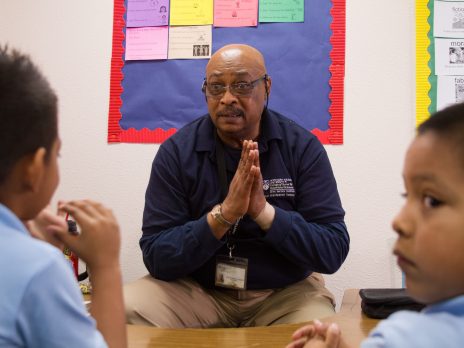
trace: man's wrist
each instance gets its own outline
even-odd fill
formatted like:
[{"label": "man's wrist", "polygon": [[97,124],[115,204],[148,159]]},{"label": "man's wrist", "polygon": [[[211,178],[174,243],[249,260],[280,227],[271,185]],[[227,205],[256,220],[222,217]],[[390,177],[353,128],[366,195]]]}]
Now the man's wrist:
[{"label": "man's wrist", "polygon": [[254,220],[260,227],[263,230],[268,230],[271,226],[274,220],[275,214],[275,209],[272,205],[267,202],[266,202],[265,206],[262,210]]},{"label": "man's wrist", "polygon": [[233,226],[234,222],[230,221],[223,216],[222,211],[222,205],[220,204],[216,204],[218,205],[214,206],[211,212],[211,215],[215,221],[216,221],[221,225],[229,228]]}]

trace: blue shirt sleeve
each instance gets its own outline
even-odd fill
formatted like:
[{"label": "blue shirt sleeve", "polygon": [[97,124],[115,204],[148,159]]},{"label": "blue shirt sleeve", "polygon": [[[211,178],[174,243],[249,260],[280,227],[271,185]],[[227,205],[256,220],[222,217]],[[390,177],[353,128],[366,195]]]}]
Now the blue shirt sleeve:
[{"label": "blue shirt sleeve", "polygon": [[[215,254],[216,250],[222,247],[225,242],[214,237],[208,224],[205,215],[196,220],[190,220],[190,214],[183,184],[181,180],[182,176],[178,167],[178,161],[172,157],[172,153],[167,152],[163,143],[154,159],[150,178],[146,193],[145,201],[143,234],[140,240],[144,263],[151,275],[156,278],[168,281],[189,275]],[[176,226],[172,227],[173,221],[177,222]]]},{"label": "blue shirt sleeve", "polygon": [[281,209],[275,206],[276,212],[274,221],[271,227],[267,232],[266,240],[296,265],[301,265],[316,272],[327,273],[333,273],[338,270],[349,252],[349,235],[343,219],[344,214],[338,193],[336,183],[330,163],[325,150],[319,142],[314,141],[298,156],[299,160],[295,176],[296,206],[294,210]]},{"label": "blue shirt sleeve", "polygon": [[25,292],[18,311],[17,324],[19,334],[27,347],[45,347],[49,348],[76,347],[107,347],[103,337],[97,329],[95,321],[88,313],[84,305],[82,296],[69,266],[64,259],[62,260],[55,257],[44,269],[32,278]]},{"label": "blue shirt sleeve", "polygon": [[294,263],[304,266],[316,272],[330,274],[337,271],[347,256],[349,249],[348,233],[344,222],[320,224],[308,222],[303,219],[301,215],[295,212],[287,212],[275,206],[276,212],[274,223],[268,232],[266,239],[271,244],[284,255]]}]

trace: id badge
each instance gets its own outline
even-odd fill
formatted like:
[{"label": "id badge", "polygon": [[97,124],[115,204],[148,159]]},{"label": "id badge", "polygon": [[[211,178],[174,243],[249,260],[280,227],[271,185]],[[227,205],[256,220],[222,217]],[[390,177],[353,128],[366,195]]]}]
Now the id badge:
[{"label": "id badge", "polygon": [[222,287],[240,290],[245,290],[246,288],[247,275],[248,263],[248,259],[244,258],[236,257],[231,257],[223,255],[218,255],[216,260],[216,264],[215,285]]}]

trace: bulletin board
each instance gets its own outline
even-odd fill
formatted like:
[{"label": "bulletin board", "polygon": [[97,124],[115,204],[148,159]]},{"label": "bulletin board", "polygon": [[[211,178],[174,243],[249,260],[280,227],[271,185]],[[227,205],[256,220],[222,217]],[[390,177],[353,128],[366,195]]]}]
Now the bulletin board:
[{"label": "bulletin board", "polygon": [[[273,81],[269,104],[270,108],[294,120],[314,134],[325,144],[343,144],[343,120],[345,45],[345,0],[304,0],[304,21],[297,23],[260,23],[255,27],[221,28],[212,27],[212,53],[228,43],[242,43],[252,45],[262,52],[266,61],[267,71]],[[128,0],[114,0],[113,39],[108,126],[108,143],[161,143],[184,125],[207,113],[205,98],[201,91],[207,59],[190,60],[186,59],[147,60],[141,61],[125,60],[126,8]]]},{"label": "bulletin board", "polygon": [[458,102],[464,102],[464,1],[436,0],[416,0],[416,126],[421,123],[436,111]]}]

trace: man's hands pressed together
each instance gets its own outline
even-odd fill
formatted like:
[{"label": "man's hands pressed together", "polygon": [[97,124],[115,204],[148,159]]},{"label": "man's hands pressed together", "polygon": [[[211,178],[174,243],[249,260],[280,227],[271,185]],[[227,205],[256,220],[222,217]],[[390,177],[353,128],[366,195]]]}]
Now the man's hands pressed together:
[{"label": "man's hands pressed together", "polygon": [[[267,203],[264,194],[262,186],[263,181],[260,168],[259,159],[258,143],[252,140],[243,140],[241,158],[235,174],[230,184],[228,193],[221,206],[221,211],[223,218],[230,222],[235,223],[238,219],[247,214],[255,220],[265,208]],[[218,223],[208,213],[208,222],[212,229],[217,239],[222,238],[229,228]],[[274,216],[273,208],[269,204],[272,214],[272,220]],[[266,221],[269,226],[272,222]]]}]

